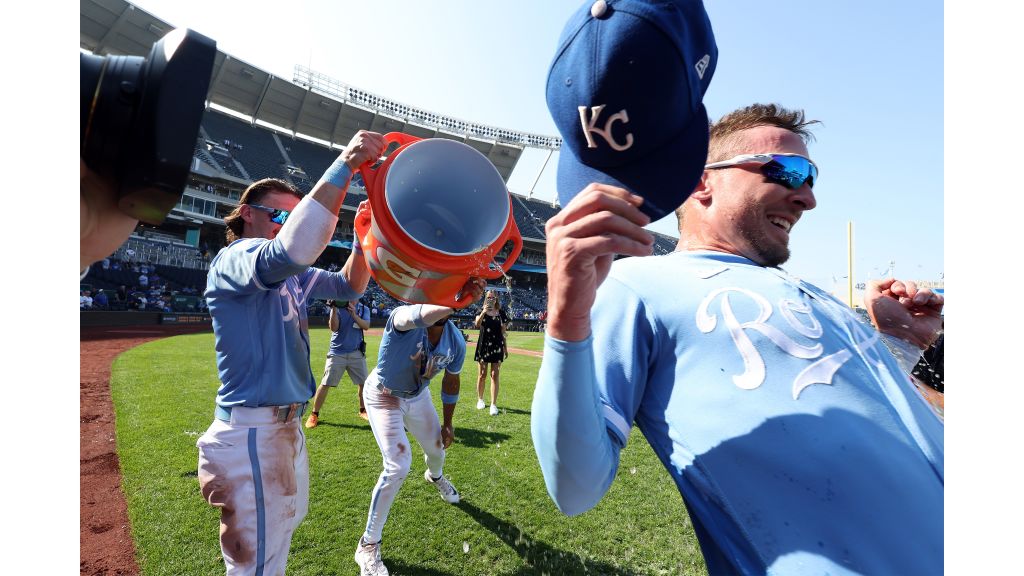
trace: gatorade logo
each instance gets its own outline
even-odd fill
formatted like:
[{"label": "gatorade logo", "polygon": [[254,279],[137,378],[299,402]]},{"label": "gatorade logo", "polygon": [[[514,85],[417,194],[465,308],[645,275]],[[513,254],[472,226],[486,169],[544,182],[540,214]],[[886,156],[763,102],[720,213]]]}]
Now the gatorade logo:
[{"label": "gatorade logo", "polygon": [[423,271],[408,265],[383,246],[378,245],[375,250],[366,252],[371,269],[375,272],[374,276],[379,285],[393,294],[409,300],[428,301],[427,296],[421,289],[416,287],[417,280],[423,275]]},{"label": "gatorade logo", "polygon": [[386,273],[402,286],[412,287],[421,274],[421,271],[408,265],[393,254],[383,246],[378,245],[373,253],[372,264],[375,269]]}]

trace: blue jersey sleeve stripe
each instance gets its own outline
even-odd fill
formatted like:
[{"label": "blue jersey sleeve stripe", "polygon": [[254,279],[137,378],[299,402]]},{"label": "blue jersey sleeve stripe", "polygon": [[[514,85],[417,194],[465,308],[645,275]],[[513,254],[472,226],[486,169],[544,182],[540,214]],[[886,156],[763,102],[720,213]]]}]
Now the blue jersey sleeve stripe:
[{"label": "blue jersey sleeve stripe", "polygon": [[613,432],[617,436],[620,441],[622,446],[626,444],[632,427],[629,422],[610,405],[604,403],[604,417],[609,426],[609,430]]},{"label": "blue jersey sleeve stripe", "polygon": [[312,273],[308,274],[302,287],[303,294],[309,293],[310,289],[315,286],[320,277],[323,270],[316,268],[310,268],[311,272]]},{"label": "blue jersey sleeve stripe", "polygon": [[569,515],[579,514],[595,506],[609,488],[618,468],[620,448],[610,434],[603,406],[598,396],[594,364],[593,341],[592,337],[580,342],[568,342],[546,336],[544,353],[532,404],[531,433],[549,495],[562,512]]}]

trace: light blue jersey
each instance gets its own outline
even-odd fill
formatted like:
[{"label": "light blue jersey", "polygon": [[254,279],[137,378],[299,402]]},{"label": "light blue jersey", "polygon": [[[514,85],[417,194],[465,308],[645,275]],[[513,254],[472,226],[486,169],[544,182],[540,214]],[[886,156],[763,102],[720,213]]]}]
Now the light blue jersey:
[{"label": "light blue jersey", "polygon": [[308,300],[317,298],[347,300],[356,300],[360,295],[350,287],[341,274],[294,264],[285,253],[279,241],[260,238],[245,238],[234,242],[217,254],[210,266],[205,294],[213,323],[218,370],[221,383],[217,396],[217,404],[226,407],[243,406],[247,407],[276,406],[305,402],[314,394],[316,383],[310,368],[310,352],[306,306]]},{"label": "light blue jersey", "polygon": [[942,574],[943,568],[944,425],[915,389],[871,326],[862,323],[849,308],[811,285],[738,256],[714,252],[678,252],[663,256],[616,261],[592,308],[592,338],[575,344],[548,337],[532,409],[532,434],[550,495],[565,513],[578,514],[598,503],[616,475],[619,454],[635,421],[681,491],[711,573],[782,574]]},{"label": "light blue jersey", "polygon": [[[339,324],[338,330],[332,333],[328,352],[328,356],[339,356],[356,351],[363,339],[362,330],[344,307],[335,310]],[[370,323],[370,308],[357,301],[355,311],[365,322]]]},{"label": "light blue jersey", "polygon": [[[451,321],[446,321],[442,335],[436,346],[430,346],[427,333],[427,325],[423,323],[419,305],[397,307],[389,316],[380,345],[377,364],[369,376],[368,383],[375,385],[379,383],[390,390],[392,395],[408,398],[418,395],[436,374],[443,370],[453,374],[459,374],[464,362],[466,343],[460,331]],[[404,332],[395,329],[395,317],[401,310],[410,308],[417,327]]]}]

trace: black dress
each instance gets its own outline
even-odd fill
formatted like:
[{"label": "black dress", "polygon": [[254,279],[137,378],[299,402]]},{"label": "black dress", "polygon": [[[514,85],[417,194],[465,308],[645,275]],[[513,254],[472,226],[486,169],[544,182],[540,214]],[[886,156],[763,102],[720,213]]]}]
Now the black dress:
[{"label": "black dress", "polygon": [[474,357],[475,362],[499,363],[505,359],[505,338],[500,328],[510,320],[503,309],[499,309],[498,315],[492,316],[485,314],[481,322],[480,333]]}]

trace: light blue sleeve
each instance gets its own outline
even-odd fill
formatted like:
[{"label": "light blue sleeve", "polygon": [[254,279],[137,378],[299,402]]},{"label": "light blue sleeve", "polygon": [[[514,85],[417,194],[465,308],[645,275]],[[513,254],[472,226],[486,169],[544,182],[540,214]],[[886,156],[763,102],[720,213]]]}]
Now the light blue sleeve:
[{"label": "light blue sleeve", "polygon": [[641,301],[632,291],[610,277],[600,288],[592,313],[592,335],[582,342],[567,342],[546,336],[544,354],[532,405],[531,430],[535,447],[549,493],[559,510],[571,516],[584,512],[595,506],[608,490],[617,473],[620,452],[626,443],[646,387],[653,334]]},{"label": "light blue sleeve", "polygon": [[360,316],[364,321],[369,322],[371,321],[370,314],[370,308],[365,305],[361,304],[357,304],[358,307],[360,307]]},{"label": "light blue sleeve", "polygon": [[464,363],[466,348],[466,343],[459,330],[454,324],[449,322],[450,333],[452,340],[452,345],[455,350],[455,357],[445,370],[448,372],[454,374],[460,373],[463,367]]},{"label": "light blue sleeve", "polygon": [[422,315],[422,305],[417,304],[413,305],[406,305],[398,307],[393,311],[389,321],[394,327],[397,332],[405,332],[417,328],[426,328],[427,326]]},{"label": "light blue sleeve", "polygon": [[607,491],[616,474],[621,446],[608,434],[598,393],[595,385],[594,362],[591,336],[581,342],[567,342],[546,336],[542,363],[532,403],[531,430],[534,444],[549,494],[560,511],[571,516],[584,512],[596,505]]},{"label": "light blue sleeve", "polygon": [[310,267],[300,278],[300,284],[310,299],[329,299],[350,301],[359,299],[361,293],[355,291],[345,279],[342,272],[329,272],[320,268]]},{"label": "light blue sleeve", "polygon": [[291,261],[279,243],[262,238],[245,238],[236,241],[220,252],[211,266],[208,282],[209,288],[219,291],[250,293],[275,287],[287,278],[303,271],[306,267],[297,265]]}]

